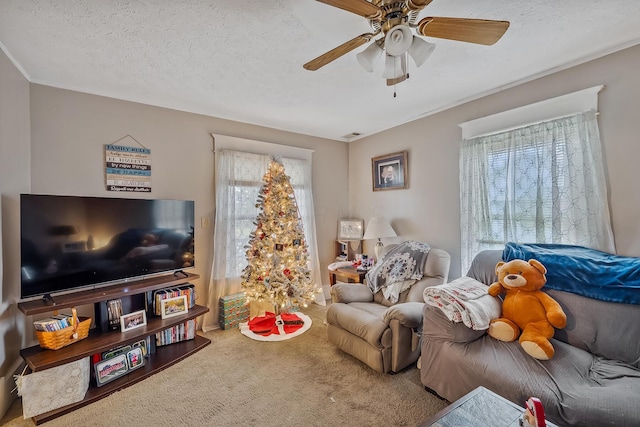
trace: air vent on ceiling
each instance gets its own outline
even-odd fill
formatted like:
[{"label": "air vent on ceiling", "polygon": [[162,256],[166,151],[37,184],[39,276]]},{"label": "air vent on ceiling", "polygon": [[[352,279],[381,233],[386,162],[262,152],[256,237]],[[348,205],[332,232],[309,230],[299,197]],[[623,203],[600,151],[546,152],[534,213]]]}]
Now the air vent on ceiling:
[{"label": "air vent on ceiling", "polygon": [[350,133],[345,135],[341,138],[348,139],[352,139],[362,135],[360,132],[352,132]]}]

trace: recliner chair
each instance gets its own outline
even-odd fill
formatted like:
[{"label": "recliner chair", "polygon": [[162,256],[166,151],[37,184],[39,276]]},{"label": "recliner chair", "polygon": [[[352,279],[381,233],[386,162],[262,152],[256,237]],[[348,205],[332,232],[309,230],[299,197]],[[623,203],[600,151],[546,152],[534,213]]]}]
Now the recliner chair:
[{"label": "recliner chair", "polygon": [[[450,255],[442,249],[430,248],[423,269],[423,277],[399,295],[398,301],[394,304],[384,297],[381,291],[373,294],[366,284],[357,284],[339,283],[331,287],[332,302],[327,311],[328,340],[344,351],[381,373],[398,372],[418,360],[420,353],[420,339],[419,334],[422,323],[422,312],[424,303],[423,292],[426,287],[439,285],[447,281],[450,265]],[[388,245],[385,249],[385,253],[389,252],[394,245]],[[385,262],[384,255],[379,262]]]}]

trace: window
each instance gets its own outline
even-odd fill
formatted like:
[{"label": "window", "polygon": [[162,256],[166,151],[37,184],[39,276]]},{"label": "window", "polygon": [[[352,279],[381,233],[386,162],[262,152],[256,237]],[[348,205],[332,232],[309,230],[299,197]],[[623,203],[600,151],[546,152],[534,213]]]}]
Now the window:
[{"label": "window", "polygon": [[461,214],[461,251],[462,275],[466,272],[476,252],[487,249],[503,249],[505,242],[575,244],[614,253],[615,249],[611,230],[601,147],[595,111],[594,110],[462,140],[460,154]]},{"label": "window", "polygon": [[[488,145],[487,156],[485,160],[487,165],[486,174],[488,207],[490,219],[488,232],[483,241],[488,247],[499,248],[507,241],[534,242],[558,242],[562,237],[552,233],[552,220],[562,218],[557,211],[554,215],[554,208],[562,210],[562,198],[556,206],[553,202],[553,195],[567,190],[565,177],[567,139],[563,133],[554,134],[553,130],[541,125],[542,136],[538,142],[535,138],[524,139],[519,143],[510,139],[519,137],[504,133],[484,138],[477,142]],[[519,132],[533,131],[531,129],[524,129]]]},{"label": "window", "polygon": [[[242,175],[241,179],[234,181],[230,188],[230,198],[227,202],[233,204],[233,209],[235,216],[233,227],[235,238],[227,240],[229,244],[233,244],[233,254],[229,256],[226,265],[226,277],[240,277],[241,273],[247,264],[245,246],[249,244],[250,234],[256,227],[255,222],[258,211],[256,204],[258,193],[263,184],[263,175],[269,163],[269,158],[261,155],[246,153],[226,153],[230,155],[240,156],[241,161],[235,162],[236,174]],[[300,212],[307,212],[307,207],[305,203],[307,196],[304,182],[305,170],[308,166],[308,161],[284,158],[282,161],[294,191]],[[306,235],[308,235],[307,226],[308,222],[303,220]]]}]

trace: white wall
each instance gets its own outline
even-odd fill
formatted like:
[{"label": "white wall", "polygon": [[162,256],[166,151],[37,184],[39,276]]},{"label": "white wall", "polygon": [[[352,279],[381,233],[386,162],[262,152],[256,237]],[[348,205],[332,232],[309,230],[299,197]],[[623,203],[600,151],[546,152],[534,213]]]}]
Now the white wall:
[{"label": "white wall", "polygon": [[[351,213],[366,220],[373,216],[386,216],[401,236],[396,240],[414,238],[446,250],[452,254],[451,279],[461,276],[460,259],[459,194],[458,158],[461,135],[459,123],[601,84],[606,86],[599,96],[599,123],[604,149],[610,194],[610,205],[617,250],[620,255],[640,256],[640,223],[637,219],[640,208],[640,194],[637,190],[637,164],[640,157],[639,129],[637,123],[640,110],[640,80],[636,77],[640,65],[640,45],[604,57],[483,98],[351,143],[349,147],[349,196]],[[371,157],[401,150],[409,150],[409,189],[378,192],[371,191]],[[372,252],[371,242],[367,242],[365,251]]]},{"label": "white wall", "polygon": [[19,271],[20,254],[19,247],[20,234],[18,225],[19,193],[28,191],[30,170],[29,163],[30,144],[29,97],[29,83],[13,65],[4,52],[0,49],[0,226],[0,291],[2,295],[0,310],[0,415],[4,414],[15,396],[10,393],[13,386],[13,373],[20,361],[19,350],[23,347],[24,323],[16,320],[25,317],[18,313],[15,303],[20,296],[19,287],[20,280]]}]

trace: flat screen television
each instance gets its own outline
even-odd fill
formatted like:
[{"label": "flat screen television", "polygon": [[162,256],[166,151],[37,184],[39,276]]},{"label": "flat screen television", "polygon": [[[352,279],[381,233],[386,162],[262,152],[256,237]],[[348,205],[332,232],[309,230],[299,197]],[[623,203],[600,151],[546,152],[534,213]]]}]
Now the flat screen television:
[{"label": "flat screen television", "polygon": [[194,266],[194,228],[195,214],[193,201],[72,196],[28,194],[22,194],[20,198],[21,240],[21,299],[25,299],[70,291],[189,268]]}]

